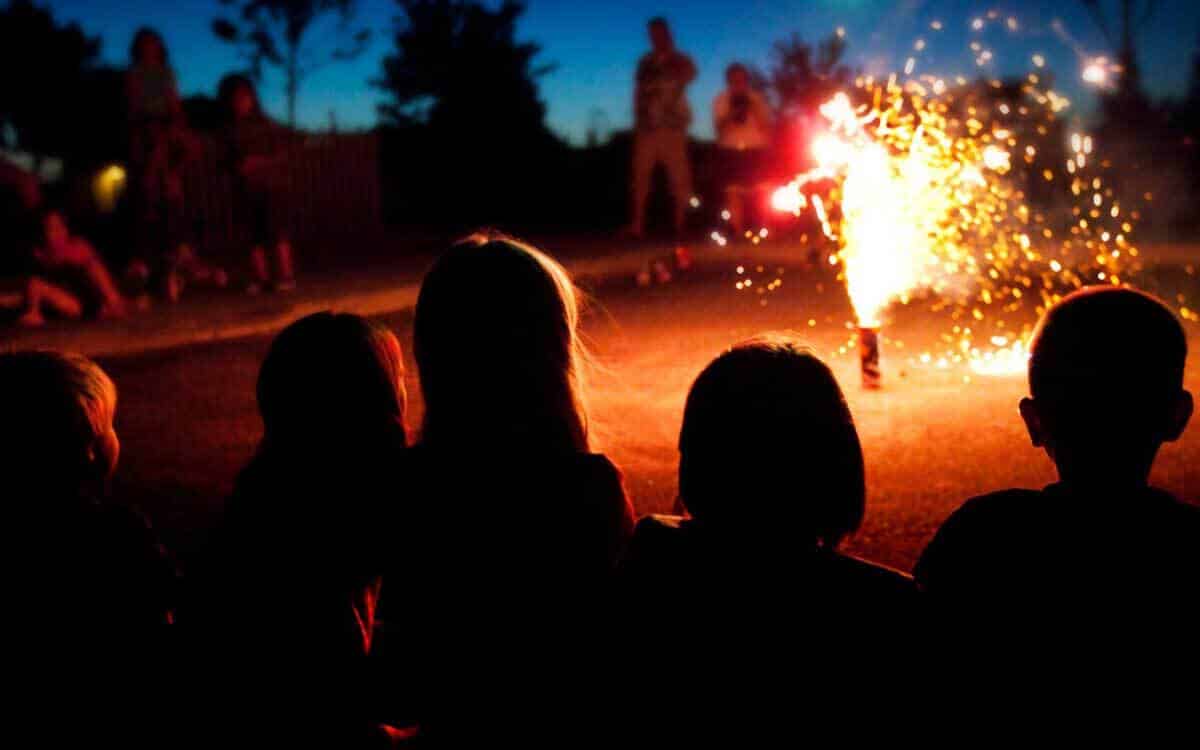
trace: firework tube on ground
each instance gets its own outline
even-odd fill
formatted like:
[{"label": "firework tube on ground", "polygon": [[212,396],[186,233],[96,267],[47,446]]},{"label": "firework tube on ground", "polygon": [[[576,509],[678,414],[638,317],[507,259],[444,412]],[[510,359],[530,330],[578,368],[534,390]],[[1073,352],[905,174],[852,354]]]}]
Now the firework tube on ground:
[{"label": "firework tube on ground", "polygon": [[877,389],[881,387],[880,351],[879,340],[879,329],[876,327],[860,326],[858,330],[861,367],[862,388],[867,389]]}]

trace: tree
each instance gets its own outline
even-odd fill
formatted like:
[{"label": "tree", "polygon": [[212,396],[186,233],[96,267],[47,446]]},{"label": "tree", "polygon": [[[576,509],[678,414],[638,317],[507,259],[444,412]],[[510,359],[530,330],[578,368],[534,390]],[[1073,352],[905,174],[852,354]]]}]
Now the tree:
[{"label": "tree", "polygon": [[[544,125],[545,107],[539,98],[537,80],[554,67],[534,64],[541,48],[536,44],[516,41],[515,24],[526,8],[521,3],[509,0],[493,11],[478,2],[455,0],[396,0],[403,11],[395,33],[396,51],[383,60],[383,76],[373,83],[389,94],[391,100],[378,108],[385,122],[396,125],[427,125],[453,133],[473,131],[482,136],[497,132],[514,135],[549,135]],[[481,115],[490,118],[485,129],[481,127]]]},{"label": "tree", "polygon": [[[77,24],[58,25],[49,10],[35,5],[29,0],[13,0],[0,11],[0,69],[6,72],[0,76],[0,129],[10,129],[15,135],[15,145],[32,153],[36,160],[49,155],[68,156],[80,139],[80,122],[95,122],[94,116],[81,117],[81,102],[91,99],[89,83],[100,52],[100,39],[85,34]],[[31,65],[37,69],[34,75],[20,75],[18,71],[29,70]]]},{"label": "tree", "polygon": [[[212,27],[217,37],[238,47],[250,62],[251,76],[261,81],[264,64],[279,68],[284,74],[288,124],[295,126],[295,107],[299,87],[307,76],[327,64],[353,59],[363,52],[370,40],[371,32],[365,28],[352,28],[358,0],[220,0],[221,4],[238,9],[236,20],[221,18],[214,20]],[[333,33],[317,41],[309,39],[309,33],[318,21],[328,18],[336,23]]]},{"label": "tree", "polygon": [[772,64],[769,79],[780,113],[786,116],[815,112],[820,105],[838,91],[848,91],[853,82],[853,73],[842,61],[846,48],[846,41],[841,35],[833,34],[820,42],[815,50],[794,33],[790,38],[774,44]]},{"label": "tree", "polygon": [[494,8],[472,0],[396,0],[402,12],[395,23],[395,50],[383,60],[382,76],[372,83],[389,95],[378,111],[390,137],[384,160],[384,176],[395,181],[388,193],[421,220],[445,220],[457,225],[501,222],[510,227],[528,217],[555,213],[546,206],[561,204],[570,191],[564,191],[565,147],[545,125],[545,107],[539,97],[537,80],[552,68],[538,63],[539,45],[516,40],[516,25],[524,10],[523,4],[508,0]]}]

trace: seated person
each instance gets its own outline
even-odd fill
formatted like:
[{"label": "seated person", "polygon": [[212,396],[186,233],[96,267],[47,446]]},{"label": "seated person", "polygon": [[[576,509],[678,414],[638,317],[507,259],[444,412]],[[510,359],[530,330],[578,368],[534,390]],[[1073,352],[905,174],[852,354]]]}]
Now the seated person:
[{"label": "seated person", "polygon": [[[788,589],[814,606],[838,602],[882,610],[911,598],[912,581],[902,574],[837,552],[838,544],[858,527],[865,512],[865,480],[862,453],[854,422],[832,372],[810,351],[784,336],[768,336],[745,341],[718,357],[699,375],[688,395],[680,438],[679,491],[687,518],[651,517],[641,520],[622,566],[622,582],[633,594],[652,597],[669,613],[725,600],[760,610],[771,608],[781,590]],[[794,607],[797,600],[789,596],[778,606]]]},{"label": "seated person", "polygon": [[41,237],[33,252],[33,271],[27,280],[24,309],[19,320],[22,325],[37,327],[45,324],[44,310],[48,309],[64,317],[81,318],[87,308],[94,308],[100,317],[122,317],[126,311],[126,304],[102,258],[86,240],[72,235],[62,214],[52,209],[43,213]]},{"label": "seated person", "polygon": [[2,532],[3,580],[9,648],[6,670],[23,695],[20,721],[38,724],[37,733],[53,732],[56,743],[73,744],[76,731],[102,745],[129,747],[132,736],[152,733],[161,715],[153,695],[164,690],[163,660],[175,598],[176,572],[140,514],[109,502],[107,489],[118,461],[119,443],[113,425],[117,392],[111,380],[94,362],[79,356],[29,351],[0,354],[0,473],[4,480],[6,519]]},{"label": "seated person", "polygon": [[[1034,447],[1043,448],[1057,467],[1059,481],[1041,490],[1009,490],[969,500],[946,521],[922,555],[915,570],[918,586],[940,605],[983,605],[1018,616],[1036,611],[1038,623],[1049,623],[1047,616],[1077,615],[1099,606],[1147,617],[1159,607],[1189,607],[1200,582],[1200,509],[1182,503],[1147,482],[1159,447],[1180,437],[1193,411],[1192,397],[1182,386],[1187,347],[1184,331],[1170,310],[1155,298],[1133,290],[1106,286],[1084,289],[1065,298],[1047,313],[1034,334],[1028,372],[1030,396],[1021,400],[1019,409]],[[1127,608],[1134,601],[1146,606]]]},{"label": "seated person", "polygon": [[174,572],[140,515],[105,502],[108,486],[118,461],[119,443],[113,425],[117,394],[115,386],[100,367],[85,357],[48,352],[13,352],[0,354],[0,410],[5,415],[0,424],[0,463],[8,496],[15,501],[8,505],[19,521],[7,525],[17,538],[5,542],[8,549],[18,546],[38,561],[35,566],[26,561],[26,570],[38,571],[46,601],[38,619],[62,623],[73,621],[81,635],[117,630],[146,631],[168,623]]},{"label": "seated person", "polygon": [[[197,701],[196,709],[216,745],[232,736],[274,746],[318,744],[331,747],[355,745],[380,734],[372,691],[365,683],[375,632],[375,609],[381,590],[378,533],[387,507],[403,499],[405,489],[396,469],[405,449],[403,357],[398,340],[389,330],[354,314],[319,312],[292,323],[274,339],[256,381],[264,436],[254,457],[241,473],[207,553],[196,567],[189,605],[181,612],[180,626],[199,658],[199,683],[222,682],[222,689]],[[259,701],[262,694],[274,696],[270,710]],[[291,714],[305,715],[305,721],[291,721]],[[214,709],[208,699],[217,698],[222,706]]]},{"label": "seated person", "polygon": [[610,577],[635,523],[619,470],[602,454],[594,452],[583,377],[586,356],[578,333],[579,295],[565,269],[542,251],[499,234],[475,234],[444,252],[423,279],[415,311],[414,348],[424,409],[420,440],[396,472],[396,516],[388,531],[381,612],[385,673],[392,676],[428,746],[479,747],[506,741],[521,747],[577,747],[582,726],[592,732],[601,700],[597,671],[611,672],[613,662],[601,654],[616,640],[607,622]]},{"label": "seated person", "polygon": [[660,738],[670,747],[732,733],[731,746],[769,746],[783,732],[793,732],[799,717],[813,714],[829,720],[828,708],[863,705],[862,684],[884,673],[906,652],[903,633],[911,617],[915,590],[908,576],[838,552],[839,542],[858,528],[865,511],[864,461],[855,424],[833,374],[816,356],[790,339],[773,335],[742,342],[707,365],[688,394],[680,437],[679,490],[688,518],[645,518],[639,523],[619,575],[621,602],[638,638],[625,652],[633,655],[626,699],[631,706],[655,704],[655,711],[626,714],[632,733]]}]

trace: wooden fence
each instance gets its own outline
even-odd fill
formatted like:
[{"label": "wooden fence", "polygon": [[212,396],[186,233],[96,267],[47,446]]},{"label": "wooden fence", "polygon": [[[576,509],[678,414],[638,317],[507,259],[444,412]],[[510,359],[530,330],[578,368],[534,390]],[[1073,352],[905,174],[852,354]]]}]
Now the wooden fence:
[{"label": "wooden fence", "polygon": [[[271,222],[286,231],[305,256],[335,255],[349,243],[362,243],[382,235],[378,139],[374,133],[302,136],[290,141],[272,179]],[[243,252],[248,239],[234,220],[230,175],[215,141],[206,138],[201,142],[198,158],[190,159],[183,172],[185,223],[206,254],[219,257]]]}]

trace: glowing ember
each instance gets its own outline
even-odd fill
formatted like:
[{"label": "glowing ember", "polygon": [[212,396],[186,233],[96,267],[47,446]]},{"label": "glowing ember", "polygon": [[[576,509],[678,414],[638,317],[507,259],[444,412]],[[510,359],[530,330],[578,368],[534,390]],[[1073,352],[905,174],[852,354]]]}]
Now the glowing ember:
[{"label": "glowing ember", "polygon": [[1083,81],[1088,84],[1100,88],[1106,88],[1112,85],[1112,78],[1121,71],[1120,67],[1113,64],[1105,57],[1097,57],[1087,60],[1084,64],[1080,74]]}]

